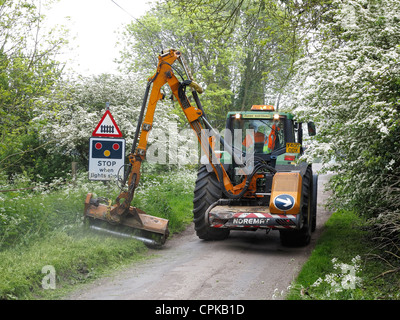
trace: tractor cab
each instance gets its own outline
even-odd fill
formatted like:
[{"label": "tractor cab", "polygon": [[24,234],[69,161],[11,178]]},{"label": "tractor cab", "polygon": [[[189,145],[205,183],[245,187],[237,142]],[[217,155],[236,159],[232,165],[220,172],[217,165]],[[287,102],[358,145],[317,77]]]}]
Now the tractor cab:
[{"label": "tractor cab", "polygon": [[[287,112],[277,112],[272,105],[253,105],[250,111],[229,112],[227,116],[226,129],[230,131],[233,138],[233,145],[238,149],[240,144],[240,149],[247,154],[252,153],[257,157],[261,158],[266,161],[272,166],[279,165],[290,165],[295,163],[295,162],[303,152],[302,142],[303,138],[303,134],[302,123],[297,123],[294,119],[294,114]],[[315,127],[310,122],[309,127],[309,135],[315,135]]]}]

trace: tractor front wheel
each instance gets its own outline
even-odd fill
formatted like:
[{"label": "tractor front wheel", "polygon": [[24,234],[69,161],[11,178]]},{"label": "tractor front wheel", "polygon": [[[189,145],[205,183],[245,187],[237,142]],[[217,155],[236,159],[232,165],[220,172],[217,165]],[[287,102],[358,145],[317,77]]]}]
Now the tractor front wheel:
[{"label": "tractor front wheel", "polygon": [[214,172],[208,172],[206,166],[201,166],[198,172],[194,193],[193,208],[195,230],[198,237],[204,240],[222,240],[227,238],[230,232],[229,229],[222,229],[212,228],[207,225],[205,221],[205,213],[209,206],[218,200],[222,198],[222,191],[220,187],[219,182]]}]

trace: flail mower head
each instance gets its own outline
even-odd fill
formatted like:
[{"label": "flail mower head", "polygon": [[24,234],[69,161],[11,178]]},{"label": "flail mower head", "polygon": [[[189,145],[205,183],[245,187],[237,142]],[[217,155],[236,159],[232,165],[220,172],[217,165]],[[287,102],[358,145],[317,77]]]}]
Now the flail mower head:
[{"label": "flail mower head", "polygon": [[168,226],[168,220],[161,218],[148,215],[143,211],[137,208],[130,206],[124,210],[118,201],[114,206],[110,200],[102,198],[94,199],[92,194],[88,193],[85,200],[84,216],[89,222],[90,228],[117,236],[132,238],[139,240],[150,246],[160,246],[164,244],[169,235]]}]

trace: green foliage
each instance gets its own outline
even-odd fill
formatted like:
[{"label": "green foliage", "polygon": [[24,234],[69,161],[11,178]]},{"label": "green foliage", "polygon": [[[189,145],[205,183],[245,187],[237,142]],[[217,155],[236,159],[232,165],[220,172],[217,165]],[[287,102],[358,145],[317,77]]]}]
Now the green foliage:
[{"label": "green foliage", "polygon": [[[329,201],[330,208],[354,211],[358,214],[371,219],[369,229],[375,233],[375,240],[383,250],[378,255],[385,259],[387,254],[398,260],[399,227],[398,220],[399,213],[400,155],[399,143],[400,139],[400,95],[399,90],[400,68],[400,24],[400,5],[398,1],[348,0],[344,1],[334,1],[315,37],[313,53],[297,62],[297,74],[293,81],[294,93],[292,97],[297,112],[305,120],[312,120],[316,122],[319,134],[307,150],[309,156],[322,158],[325,163],[326,170],[333,170],[336,174],[329,184],[334,193]],[[394,272],[398,272],[399,268],[393,267]]]},{"label": "green foliage", "polygon": [[[1,238],[0,241],[0,248],[6,248],[11,246],[27,244],[33,240],[42,237],[50,231],[59,228],[63,228],[80,223],[82,215],[79,208],[82,206],[82,201],[76,193],[72,198],[67,188],[61,191],[49,193],[52,188],[63,183],[61,180],[55,180],[48,186],[37,184],[34,191],[29,190],[25,191],[14,191],[3,193],[0,199],[1,220],[0,229]],[[14,178],[14,183],[6,186],[6,188],[13,189],[28,187],[32,187],[32,183],[27,176],[19,176]],[[66,197],[65,201],[61,200]]]},{"label": "green foliage", "polygon": [[[109,270],[140,257],[144,250],[144,245],[136,240],[116,238],[111,236],[101,236],[86,228],[83,222],[83,202],[87,192],[93,192],[97,196],[115,199],[120,190],[113,184],[106,185],[101,182],[87,182],[87,174],[79,175],[75,183],[66,184],[60,179],[46,185],[36,184],[34,190],[0,193],[0,267],[3,271],[0,277],[0,299],[28,299],[52,296],[50,291],[42,290],[41,281],[45,275],[41,271],[44,266],[50,265],[54,267],[56,272],[56,289],[90,280],[102,274],[105,269]],[[133,204],[149,214],[169,219],[169,228],[171,235],[184,229],[192,220],[193,185],[197,174],[193,171],[182,170],[178,172],[168,172],[162,175],[150,173],[143,178],[136,192]],[[5,186],[11,189],[33,184],[25,175],[14,178],[15,184]],[[61,290],[56,290],[54,294],[62,294]]]},{"label": "green foliage", "polygon": [[[61,231],[57,231],[38,241],[19,248],[11,248],[0,252],[0,264],[2,271],[0,278],[0,299],[5,300],[40,299],[46,299],[62,295],[70,286],[89,281],[107,273],[111,269],[120,267],[123,260],[125,263],[140,259],[145,251],[145,246],[138,241],[123,239],[117,239],[88,233],[71,235]],[[43,279],[46,275],[45,266],[53,266],[55,273],[55,288],[46,290],[42,285]]]},{"label": "green foliage", "polygon": [[[249,1],[228,1],[224,3],[217,1],[188,1],[173,0],[159,3],[138,21],[130,23],[121,35],[120,44],[122,48],[121,65],[127,71],[142,69],[153,74],[159,52],[163,49],[175,48],[181,50],[193,73],[195,79],[205,87],[205,92],[201,97],[202,104],[213,125],[219,129],[223,129],[227,111],[249,109],[252,104],[275,103],[275,97],[282,92],[292,74],[293,63],[301,54],[301,38],[306,27],[303,25],[313,23],[313,17],[319,14],[310,10],[306,19],[298,15],[306,9],[302,6],[283,5],[274,1],[253,2]],[[311,8],[318,7],[323,9],[325,4],[321,6],[313,4]],[[180,74],[184,74],[181,69]]]},{"label": "green foliage", "polygon": [[183,230],[192,220],[192,209],[194,182],[196,178],[196,172],[192,170],[186,170],[182,168],[177,172],[172,171],[161,174],[148,174],[144,176],[135,194],[134,205],[151,215],[162,217],[169,220],[169,227],[172,232],[178,232]]},{"label": "green foliage", "polygon": [[[130,71],[143,70],[145,74],[152,75],[155,71],[158,60],[158,56],[162,50],[172,48],[181,50],[193,73],[194,79],[207,88],[207,94],[202,95],[201,100],[207,112],[212,113],[211,119],[217,118],[217,122],[225,118],[225,113],[221,113],[220,109],[226,108],[231,102],[232,91],[230,85],[232,76],[229,68],[235,68],[234,62],[237,55],[234,48],[230,47],[228,43],[221,42],[217,44],[213,36],[215,32],[211,34],[191,23],[189,17],[178,14],[177,9],[162,3],[158,3],[153,10],[144,15],[139,21],[130,23],[121,35],[120,44],[122,48],[122,53],[120,61],[122,69]],[[181,70],[177,69],[178,78],[185,73]],[[176,63],[174,67],[178,68],[180,64]],[[176,112],[182,116],[183,112]]]},{"label": "green foliage", "polygon": [[253,1],[196,1],[168,0],[167,3],[172,7],[177,8],[177,15],[189,18],[193,29],[203,30],[205,36],[200,37],[200,42],[204,42],[204,45],[196,47],[201,53],[208,52],[209,42],[217,47],[222,52],[228,48],[235,52],[234,59],[229,69],[231,75],[229,79],[233,94],[232,100],[233,108],[244,110],[254,103],[275,103],[276,95],[286,93],[286,87],[293,74],[293,64],[308,49],[309,32],[317,25],[324,13],[330,6],[330,1],[277,1],[273,0]]},{"label": "green foliage", "polygon": [[398,192],[389,186],[398,184],[397,173],[399,161],[399,92],[398,81],[400,77],[399,60],[400,62],[398,13],[399,2],[386,0],[377,5],[375,1],[368,1],[346,0],[348,1],[333,1],[332,9],[325,14],[328,18],[320,27],[314,52],[298,62],[298,72],[293,83],[295,90],[292,98],[297,108],[297,113],[305,119],[312,119],[317,123],[319,135],[308,150],[311,156],[320,156],[328,164],[328,169],[337,172],[337,178],[333,179],[331,186],[335,192],[331,204],[336,208],[352,209],[366,216],[375,216],[385,210],[398,208],[388,196],[388,192],[394,195]]},{"label": "green foliage", "polygon": [[72,158],[66,154],[60,153],[54,153],[50,151],[54,147],[55,141],[49,141],[49,143],[45,143],[40,139],[39,134],[33,127],[27,129],[27,133],[15,135],[11,134],[4,137],[5,144],[1,150],[0,164],[3,168],[3,172],[12,180],[14,176],[22,173],[28,176],[34,181],[51,181],[55,178],[64,176],[70,170]]},{"label": "green foliage", "polygon": [[[296,280],[290,287],[287,297],[290,300],[371,300],[379,299],[392,300],[399,300],[398,286],[400,282],[399,275],[394,273],[381,276],[388,268],[384,260],[374,258],[376,254],[381,254],[381,250],[375,239],[371,238],[371,233],[366,230],[366,221],[353,212],[347,211],[339,211],[332,214],[325,226],[325,230],[318,242],[309,259],[302,268]],[[339,262],[344,263],[345,270],[334,266]]]},{"label": "green foliage", "polygon": [[29,153],[40,148],[40,142],[29,138],[34,130],[30,128],[31,121],[35,115],[34,110],[42,106],[41,101],[43,97],[54,93],[58,81],[61,75],[62,68],[55,58],[60,49],[66,42],[61,33],[54,37],[53,30],[46,32],[42,30],[42,24],[44,17],[40,11],[40,4],[23,0],[12,1],[6,0],[0,3],[0,168],[9,174],[20,172],[19,167],[23,167],[29,171],[35,171],[34,159],[37,155]]},{"label": "green foliage", "polygon": [[[29,243],[34,240],[45,236],[48,232],[60,229],[64,230],[76,227],[82,223],[84,197],[89,191],[100,197],[115,199],[120,191],[114,183],[110,183],[108,187],[101,182],[91,182],[87,180],[87,173],[82,173],[73,183],[59,178],[54,180],[49,184],[32,183],[28,176],[19,175],[14,178],[13,184],[2,183],[6,189],[13,189],[24,188],[34,186],[34,190],[14,191],[0,194],[0,250],[12,246],[18,246]],[[181,230],[191,219],[192,195],[195,176],[195,171],[181,169],[177,172],[172,171],[161,174],[148,174],[143,177],[135,193],[134,205],[145,211],[149,214],[165,218],[170,220],[170,232],[173,233]]]}]

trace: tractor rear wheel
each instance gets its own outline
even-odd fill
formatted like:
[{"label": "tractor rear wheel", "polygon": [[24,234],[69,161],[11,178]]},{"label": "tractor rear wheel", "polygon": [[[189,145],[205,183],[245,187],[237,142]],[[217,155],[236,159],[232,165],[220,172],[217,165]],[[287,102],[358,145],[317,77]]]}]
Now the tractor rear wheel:
[{"label": "tractor rear wheel", "polygon": [[221,240],[226,239],[229,235],[229,229],[222,229],[212,228],[207,225],[205,221],[205,213],[209,206],[218,200],[222,198],[222,191],[220,187],[219,182],[214,172],[208,172],[206,166],[201,166],[199,169],[194,191],[193,209],[195,229],[197,235],[200,239],[207,240]]},{"label": "tractor rear wheel", "polygon": [[301,229],[297,230],[280,230],[280,238],[282,245],[287,246],[305,246],[309,244],[311,239],[311,235],[313,227],[313,220],[314,216],[313,211],[313,180],[312,171],[311,167],[308,167],[303,177],[302,190],[302,211],[303,225]]},{"label": "tractor rear wheel", "polygon": [[318,183],[318,175],[314,174],[313,176],[312,185],[312,197],[311,206],[312,222],[312,226],[311,230],[313,233],[316,229],[317,211],[317,203]]}]

